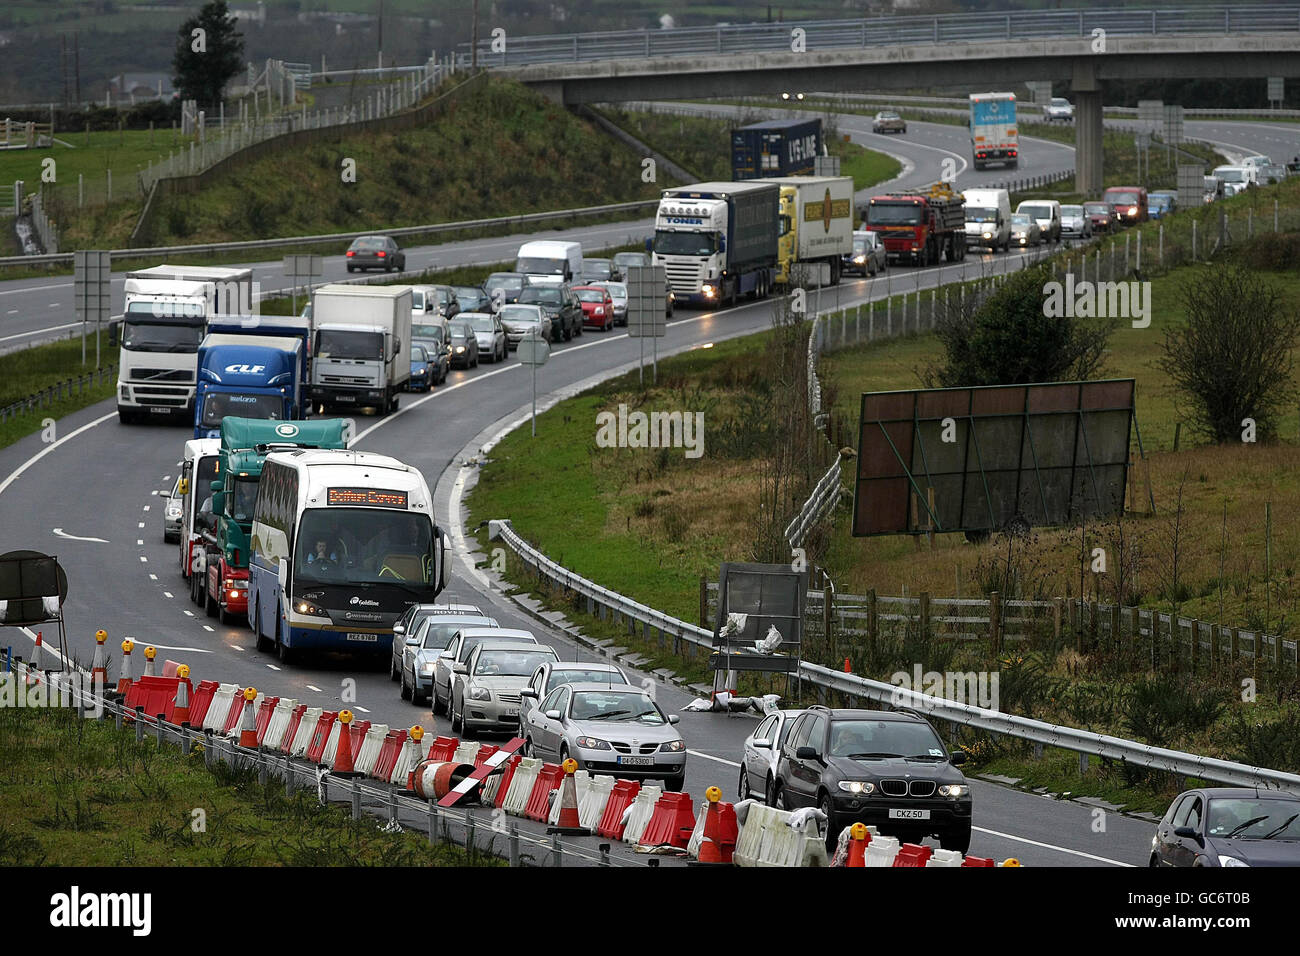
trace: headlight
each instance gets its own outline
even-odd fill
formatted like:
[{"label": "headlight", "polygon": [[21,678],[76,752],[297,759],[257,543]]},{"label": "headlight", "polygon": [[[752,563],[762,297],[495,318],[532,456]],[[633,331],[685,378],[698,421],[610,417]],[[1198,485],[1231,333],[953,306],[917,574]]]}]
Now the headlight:
[{"label": "headlight", "polygon": [[458,353],[462,353],[466,350],[466,346],[457,346],[455,350]]},{"label": "headlight", "polygon": [[867,258],[863,255],[859,255],[854,257],[853,261],[858,265],[865,264]]},{"label": "headlight", "polygon": [[598,750],[607,750],[611,749],[610,743],[602,739],[585,736],[579,736],[574,743],[580,748]]},{"label": "headlight", "polygon": [[1138,209],[1135,205],[1129,208],[1128,213],[1131,216],[1136,216],[1138,213]]},{"label": "headlight", "polygon": [[1021,236],[1020,237],[1020,243],[1024,245],[1027,240],[1027,238],[1023,235]]},{"label": "headlight", "polygon": [[702,293],[706,296],[710,297],[716,294],[716,288],[710,284],[704,284],[702,287]]},{"label": "headlight", "polygon": [[875,789],[875,785],[869,782],[855,781],[839,781],[837,785],[840,790],[854,794],[869,794],[873,793]]},{"label": "headlight", "polygon": [[298,613],[311,616],[323,617],[327,616],[326,612],[322,609],[314,605],[307,602],[299,602],[296,607]]},{"label": "headlight", "polygon": [[1219,855],[1220,865],[1224,867],[1248,867],[1250,864],[1238,858],[1224,855]]},{"label": "headlight", "polygon": [[683,740],[679,739],[665,742],[659,748],[660,752],[675,753],[684,751],[686,748]]},{"label": "headlight", "polygon": [[491,696],[490,692],[487,688],[479,687],[474,687],[469,690],[468,695],[468,699],[483,701],[490,700]]},{"label": "headlight", "polygon": [[986,239],[990,239],[992,238],[992,234],[990,232],[986,232],[982,234],[982,238]]},{"label": "headlight", "polygon": [[957,798],[967,796],[970,788],[966,785],[943,785],[938,788],[938,792],[940,796],[952,798]]}]

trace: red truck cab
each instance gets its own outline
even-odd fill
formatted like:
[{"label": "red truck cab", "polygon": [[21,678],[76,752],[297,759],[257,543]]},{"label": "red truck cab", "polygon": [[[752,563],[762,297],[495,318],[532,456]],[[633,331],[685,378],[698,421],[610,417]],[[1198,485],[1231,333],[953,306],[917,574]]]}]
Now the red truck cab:
[{"label": "red truck cab", "polygon": [[944,256],[950,263],[964,259],[966,250],[964,200],[945,183],[937,183],[927,191],[874,195],[863,212],[864,229],[879,234],[890,261],[906,258],[918,265],[933,265]]}]

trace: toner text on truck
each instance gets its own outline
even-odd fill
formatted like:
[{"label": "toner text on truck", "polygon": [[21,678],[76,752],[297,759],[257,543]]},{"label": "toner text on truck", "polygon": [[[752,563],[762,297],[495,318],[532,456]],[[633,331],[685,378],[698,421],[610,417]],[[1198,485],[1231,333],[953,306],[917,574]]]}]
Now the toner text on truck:
[{"label": "toner text on truck", "polygon": [[969,93],[970,111],[970,133],[975,169],[980,171],[993,163],[998,163],[1010,168],[1016,168],[1018,164],[1018,135],[1015,94],[1007,92]]},{"label": "toner text on truck", "polygon": [[950,263],[964,259],[967,245],[965,230],[964,200],[945,183],[935,183],[930,189],[873,196],[863,211],[864,228],[880,235],[891,261],[905,258],[916,264],[929,265],[937,263],[942,254]]},{"label": "toner text on truck", "polygon": [[125,306],[119,325],[115,321],[112,334],[120,341],[117,404],[119,418],[125,425],[152,413],[192,417],[196,383],[198,345],[203,339],[209,317],[218,313],[252,313],[255,305],[251,269],[239,268],[162,265],[125,274]]},{"label": "toner text on truck", "polygon": [[409,382],[412,329],[411,287],[407,286],[373,287],[332,284],[317,289],[313,298],[314,341],[310,393],[312,402],[324,410],[341,406],[350,408],[374,406],[382,415],[397,408],[400,390]]},{"label": "toner text on truck", "polygon": [[433,603],[448,579],[449,542],[434,522],[432,498],[421,472],[389,456],[351,451],[297,450],[269,454],[262,470],[252,528],[249,593],[250,621],[260,649],[276,648],[283,663],[305,650],[332,650],[391,654],[392,627],[411,603]]},{"label": "toner text on truck", "polygon": [[712,182],[665,190],[657,211],[652,264],[664,266],[675,301],[709,305],[734,302],[741,293],[760,298],[767,296],[774,282],[778,247],[779,188],[771,182],[752,181],[740,183]]},{"label": "toner text on truck", "polygon": [[272,452],[304,448],[346,449],[349,425],[341,419],[292,422],[279,422],[227,417],[220,426],[219,478],[212,489],[215,531],[204,538],[203,560],[205,585],[202,604],[209,616],[218,616],[221,623],[246,623],[251,531],[260,477],[267,455]]},{"label": "toner text on truck", "polygon": [[825,263],[829,268],[829,283],[835,286],[839,282],[843,257],[853,252],[853,181],[851,177],[794,176],[762,180],[777,184],[780,190],[778,264],[775,280],[778,286],[789,286],[795,265]]}]

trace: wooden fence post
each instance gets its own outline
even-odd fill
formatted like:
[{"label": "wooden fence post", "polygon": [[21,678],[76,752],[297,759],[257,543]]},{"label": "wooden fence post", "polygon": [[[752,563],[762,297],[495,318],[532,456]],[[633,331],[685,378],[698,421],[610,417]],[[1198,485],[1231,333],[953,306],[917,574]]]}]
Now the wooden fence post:
[{"label": "wooden fence post", "polygon": [[1121,608],[1118,602],[1111,606],[1110,623],[1110,643],[1113,651],[1120,652],[1123,646],[1121,638]]},{"label": "wooden fence post", "polygon": [[1234,626],[1230,630],[1230,656],[1233,663],[1235,664],[1239,658],[1240,652],[1240,641],[1239,628]]},{"label": "wooden fence post", "polygon": [[1099,646],[1099,606],[1098,602],[1094,601],[1090,603],[1089,612],[1090,617],[1089,624],[1089,650],[1096,650]]},{"label": "wooden fence post", "polygon": [[994,654],[1000,654],[1002,641],[1001,626],[1001,617],[1000,594],[997,590],[990,592],[989,601],[989,620],[991,645]]},{"label": "wooden fence post", "polygon": [[1221,655],[1221,640],[1222,626],[1216,623],[1211,625],[1210,673],[1214,673],[1218,669]]},{"label": "wooden fence post", "polygon": [[874,660],[878,633],[878,608],[876,590],[873,588],[868,590],[868,619],[867,624],[868,652]]},{"label": "wooden fence post", "polygon": [[1059,644],[1062,632],[1063,602],[1064,599],[1056,598],[1053,603],[1053,627],[1054,643]]},{"label": "wooden fence post", "polygon": [[1195,675],[1199,661],[1200,656],[1199,651],[1201,623],[1198,619],[1193,619],[1191,623],[1191,639],[1190,658],[1192,671]]}]

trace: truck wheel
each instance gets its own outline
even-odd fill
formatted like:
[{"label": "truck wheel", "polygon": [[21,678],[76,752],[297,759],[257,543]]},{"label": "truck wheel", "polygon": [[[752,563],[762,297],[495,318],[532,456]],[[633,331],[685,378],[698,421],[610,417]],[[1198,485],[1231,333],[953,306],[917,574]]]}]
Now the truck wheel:
[{"label": "truck wheel", "polygon": [[398,410],[400,402],[400,394],[393,392],[390,399],[390,403],[388,407],[388,412],[395,412]]},{"label": "truck wheel", "polygon": [[220,625],[229,626],[233,624],[233,615],[228,611],[226,607],[218,603],[218,609],[217,614]]},{"label": "truck wheel", "polygon": [[205,580],[203,584],[204,606],[204,610],[207,617],[217,617],[218,603],[213,597],[205,576]]},{"label": "truck wheel", "polygon": [[830,261],[830,285],[835,286],[840,283],[842,271],[842,265],[841,260],[837,257],[833,257]]}]

